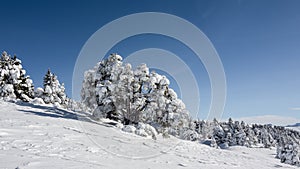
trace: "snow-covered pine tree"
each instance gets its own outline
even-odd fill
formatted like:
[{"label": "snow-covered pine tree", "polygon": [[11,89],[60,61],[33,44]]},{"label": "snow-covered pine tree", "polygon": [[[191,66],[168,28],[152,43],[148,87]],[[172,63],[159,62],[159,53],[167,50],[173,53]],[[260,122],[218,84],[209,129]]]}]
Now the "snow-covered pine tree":
[{"label": "snow-covered pine tree", "polygon": [[123,65],[122,61],[122,57],[116,54],[111,54],[108,58],[100,62],[91,70],[85,71],[85,76],[82,90],[81,90],[82,102],[93,111],[93,116],[97,118],[103,117],[115,120],[120,120],[126,124],[133,123],[137,123],[140,118],[140,112],[144,105],[144,99],[142,95],[142,84],[144,79],[142,79],[142,75],[137,72],[135,77],[130,64]]},{"label": "snow-covered pine tree", "polygon": [[233,144],[237,145],[244,146],[246,142],[246,132],[245,134],[244,129],[239,121],[235,121],[234,126],[233,142]]},{"label": "snow-covered pine tree", "polygon": [[[118,105],[116,103],[116,101],[121,102],[121,96],[117,93],[122,91],[122,85],[119,85],[118,82],[123,69],[122,63],[122,59],[119,55],[115,54],[111,54],[107,59],[103,60],[96,65],[93,69],[86,71],[81,92],[81,96],[83,104],[84,104],[92,111],[94,118],[103,118],[101,117],[112,119],[117,121],[122,120],[122,108]],[[121,109],[121,110],[117,111],[117,105]]]},{"label": "snow-covered pine tree", "polygon": [[134,103],[135,103],[132,83],[134,82],[133,72],[129,63],[124,66],[123,67],[121,63],[121,68],[117,65],[113,66],[112,73],[112,82],[110,86],[110,89],[114,98],[116,110],[119,115],[120,116],[122,121],[126,124],[133,123],[137,123],[139,120],[139,115],[135,114],[140,112],[137,112],[138,107],[136,107]]},{"label": "snow-covered pine tree", "polygon": [[183,128],[183,130],[182,130],[180,138],[186,140],[194,141],[198,141],[199,139],[199,135],[196,129],[197,128],[198,128],[195,122],[196,121],[192,121],[194,120],[190,118],[189,125],[187,128]]},{"label": "snow-covered pine tree", "polygon": [[35,92],[39,95],[37,96],[40,97],[44,100],[45,103],[50,104],[50,103],[55,104],[66,105],[67,103],[67,97],[65,93],[65,88],[63,82],[61,85],[56,75],[54,75],[48,68],[48,70],[44,77],[43,82],[44,89],[40,88],[37,89],[40,90]]},{"label": "snow-covered pine tree", "polygon": [[[96,75],[102,73],[100,72],[96,73],[96,71],[99,67],[100,70],[100,63],[102,62],[99,62],[94,68],[89,70],[84,73],[84,78],[81,91],[81,96],[82,100],[81,102],[87,107],[87,111],[94,111],[98,106],[97,101],[98,103],[99,95],[96,96],[96,87],[98,80],[96,80]],[[94,116],[96,116],[96,112],[95,114],[94,112]],[[99,113],[101,112],[97,113],[97,114],[101,114]],[[100,88],[100,86],[97,87]],[[105,88],[102,89],[105,90]]]},{"label": "snow-covered pine tree", "polygon": [[213,136],[217,144],[221,146],[223,148],[227,148],[228,146],[228,144],[225,138],[225,133],[223,128],[215,118],[213,124],[214,125],[213,132]]},{"label": "snow-covered pine tree", "polygon": [[226,124],[227,126],[225,132],[225,138],[228,143],[229,146],[231,146],[235,145],[234,132],[234,124],[232,118],[229,118],[228,123]]},{"label": "snow-covered pine tree", "polygon": [[200,133],[200,139],[203,140],[204,140],[210,137],[210,126],[209,122],[203,120],[199,122],[200,130],[199,135]]},{"label": "snow-covered pine tree", "polygon": [[103,117],[121,121],[126,124],[141,122],[147,123],[158,128],[165,128],[169,133],[169,128],[177,134],[179,134],[180,129],[184,127],[188,127],[189,116],[182,101],[178,99],[176,94],[173,90],[169,88],[169,81],[166,77],[153,72],[149,75],[149,70],[145,64],[140,65],[136,70],[132,70],[131,65],[127,64],[123,65],[121,56],[116,54],[111,54],[108,58],[98,63],[93,69],[86,72],[81,93],[83,103],[93,111],[93,116],[97,118]]},{"label": "snow-covered pine tree", "polygon": [[23,68],[21,64],[21,60],[17,59],[16,55],[13,58],[4,51],[2,54],[0,62],[0,93],[1,97],[7,97],[20,99],[24,101],[30,101],[34,96],[34,88],[33,83],[29,76],[26,76],[26,72]]},{"label": "snow-covered pine tree", "polygon": [[279,137],[277,143],[277,153],[276,157],[280,159],[282,161],[281,162],[289,164],[294,165],[300,166],[300,132],[288,129],[284,129],[283,127],[276,127]]},{"label": "snow-covered pine tree", "polygon": [[257,139],[254,132],[251,127],[247,124],[245,126],[244,132],[245,130],[246,135],[246,139],[245,146],[249,147],[253,147],[252,146],[257,144]]},{"label": "snow-covered pine tree", "polygon": [[146,103],[149,103],[145,107],[145,111],[144,115],[148,117],[145,119],[152,119],[150,123],[155,126],[162,129],[167,129],[167,132],[173,135],[180,135],[184,132],[184,128],[188,128],[190,119],[189,118],[189,114],[185,107],[184,103],[178,98],[176,93],[171,89],[169,87],[170,82],[166,77],[158,74],[152,71],[149,76],[149,83],[147,87],[149,92],[146,96]]}]

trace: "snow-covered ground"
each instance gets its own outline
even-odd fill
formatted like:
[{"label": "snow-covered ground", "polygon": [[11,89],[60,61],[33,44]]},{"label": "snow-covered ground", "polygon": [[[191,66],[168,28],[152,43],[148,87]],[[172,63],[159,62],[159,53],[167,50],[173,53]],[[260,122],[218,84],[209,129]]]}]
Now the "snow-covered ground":
[{"label": "snow-covered ground", "polygon": [[155,141],[150,138],[145,138],[132,134],[123,132],[118,128],[103,124],[100,124],[90,119],[88,115],[80,114],[69,111],[58,109],[52,107],[27,104],[17,104],[0,101],[0,168],[81,168],[130,168],[134,169],[151,168],[203,168],[207,169],[214,168],[220,169],[241,168],[265,169],[272,168],[282,168],[286,169],[298,167],[280,163],[280,160],[275,158],[275,149],[232,147],[227,150],[216,149],[211,147],[194,142],[184,141],[173,138],[165,139],[160,136]]}]

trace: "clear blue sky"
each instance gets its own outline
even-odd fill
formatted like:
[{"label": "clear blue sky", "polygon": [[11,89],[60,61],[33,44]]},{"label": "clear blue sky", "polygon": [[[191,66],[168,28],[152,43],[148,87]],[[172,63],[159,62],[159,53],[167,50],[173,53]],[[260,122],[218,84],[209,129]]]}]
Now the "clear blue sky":
[{"label": "clear blue sky", "polygon": [[[23,61],[23,65],[34,81],[36,86],[42,86],[42,79],[48,68],[58,75],[60,81],[65,83],[68,95],[71,95],[72,79],[73,68],[80,50],[88,38],[101,27],[109,22],[122,16],[139,12],[163,12],[173,14],[185,19],[194,24],[206,34],[215,47],[223,63],[227,80],[227,101],[223,117],[238,117],[270,114],[300,118],[300,110],[290,110],[300,107],[300,27],[300,1],[294,0],[239,0],[217,1],[213,0],[181,1],[172,0],[156,1],[147,1],[143,0],[131,1],[122,0],[118,1],[45,1],[31,0],[25,1],[7,0],[1,0],[0,21],[0,49],[16,55]],[[186,62],[194,62],[188,58],[189,53],[183,44],[163,37],[158,37],[154,35],[142,38],[149,38],[145,43],[141,43],[140,36],[133,37],[119,44],[111,51],[125,55],[147,47],[158,47],[167,49],[183,57]],[[204,68],[199,68],[202,112],[207,112],[209,107],[210,99],[209,81]]]}]

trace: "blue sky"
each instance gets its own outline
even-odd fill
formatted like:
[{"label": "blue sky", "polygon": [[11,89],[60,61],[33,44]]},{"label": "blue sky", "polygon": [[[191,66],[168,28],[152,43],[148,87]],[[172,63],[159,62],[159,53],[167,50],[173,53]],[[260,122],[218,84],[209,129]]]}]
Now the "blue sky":
[{"label": "blue sky", "polygon": [[[139,0],[135,1],[55,1],[45,1],[31,0],[25,1],[7,0],[1,0],[0,21],[0,49],[16,55],[23,61],[23,65],[34,81],[36,86],[42,86],[42,79],[48,68],[52,70],[66,86],[68,95],[71,96],[72,76],[74,65],[81,48],[91,35],[100,28],[111,21],[123,16],[139,12],[162,12],[172,14],[188,20],[202,30],[214,45],[223,63],[227,81],[227,100],[224,112],[224,117],[240,117],[270,114],[300,118],[300,110],[296,110],[300,105],[300,46],[300,1],[294,0],[251,0],[246,1],[242,0],[217,1],[213,0],[201,1],[178,1],[174,0],[154,1]],[[193,61],[190,56],[194,54],[183,44],[169,38],[153,35],[139,36],[128,38],[112,48],[111,52],[116,52],[125,56],[137,50],[152,47],[163,48],[181,56],[184,61],[192,65]],[[198,66],[192,69],[197,73],[201,95],[201,115],[208,111],[210,102],[210,86],[208,77],[204,67]]]}]

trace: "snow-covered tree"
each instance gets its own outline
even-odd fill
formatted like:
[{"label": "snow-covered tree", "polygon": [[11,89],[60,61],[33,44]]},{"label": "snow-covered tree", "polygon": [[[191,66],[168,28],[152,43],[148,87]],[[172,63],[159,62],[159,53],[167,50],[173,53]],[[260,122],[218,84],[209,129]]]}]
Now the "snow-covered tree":
[{"label": "snow-covered tree", "polygon": [[26,76],[26,72],[23,68],[20,60],[15,56],[13,58],[4,51],[2,54],[0,62],[0,96],[3,97],[15,98],[20,99],[24,101],[30,101],[34,96],[34,88],[33,83],[29,76]]},{"label": "snow-covered tree", "polygon": [[[123,59],[118,55],[113,54],[109,56],[109,58],[100,62],[91,70],[86,71],[81,93],[82,102],[93,112],[93,116],[97,118],[102,118],[100,117],[109,118],[115,120],[121,120],[122,109],[120,106],[121,110],[117,110],[117,106],[116,101],[120,102],[120,95],[112,95],[118,93],[116,92],[121,92],[121,88],[122,86],[118,84],[118,80],[122,77],[120,75],[122,72],[123,68],[121,60]],[[125,88],[123,86],[123,91]]]},{"label": "snow-covered tree", "polygon": [[256,137],[254,132],[248,124],[246,125],[245,126],[244,132],[246,133],[246,139],[245,146],[249,147],[253,147],[252,146],[257,144],[257,137]]},{"label": "snow-covered tree", "polygon": [[282,146],[278,146],[277,149],[277,159],[278,157],[281,161],[281,162],[289,164],[296,165],[300,166],[300,146],[294,142],[290,141],[289,142],[285,144]]},{"label": "snow-covered tree", "polygon": [[46,104],[51,104],[49,103],[55,104],[66,105],[68,100],[66,95],[65,92],[65,88],[63,82],[61,85],[57,77],[57,76],[52,73],[51,72],[49,68],[46,74],[45,73],[43,84],[44,88],[37,88],[36,92],[36,96],[42,98]]},{"label": "snow-covered tree", "polygon": [[153,72],[149,73],[149,69],[144,63],[133,70],[130,64],[123,64],[121,55],[111,54],[108,58],[100,62],[91,70],[86,71],[83,83],[83,87],[81,91],[82,102],[93,111],[93,116],[97,118],[103,117],[121,121],[125,124],[143,122],[159,128],[164,128],[165,131],[174,133],[174,135],[179,135],[182,128],[188,127],[189,115],[182,101],[178,99],[176,94],[173,90],[169,88],[169,81],[166,77]]},{"label": "snow-covered tree", "polygon": [[193,119],[190,119],[189,126],[188,128],[184,128],[182,131],[181,136],[180,138],[186,140],[195,141],[199,140],[199,135],[197,131],[196,130],[196,124],[191,120]]},{"label": "snow-covered tree", "polygon": [[277,153],[276,157],[280,159],[282,161],[281,162],[289,164],[294,165],[300,166],[300,132],[295,131],[287,129],[277,127],[277,132],[280,134],[279,137],[277,145]]}]

